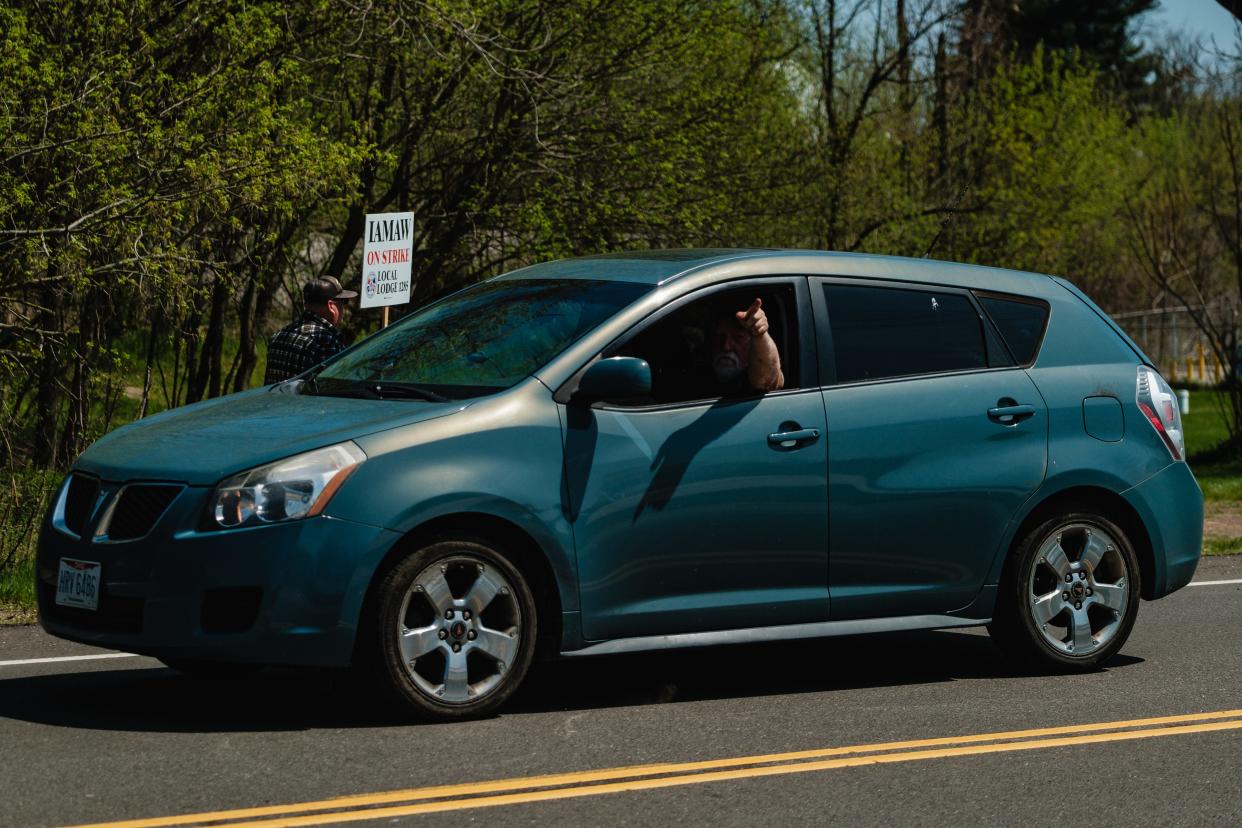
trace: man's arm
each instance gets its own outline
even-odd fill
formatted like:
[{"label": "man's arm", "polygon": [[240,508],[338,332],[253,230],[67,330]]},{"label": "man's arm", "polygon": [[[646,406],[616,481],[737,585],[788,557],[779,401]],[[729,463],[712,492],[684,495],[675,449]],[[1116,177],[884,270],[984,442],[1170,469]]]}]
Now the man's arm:
[{"label": "man's arm", "polygon": [[318,364],[344,350],[344,345],[338,331],[334,328],[321,328],[306,349],[307,357],[309,361],[306,367],[308,368]]},{"label": "man's arm", "polygon": [[752,336],[748,372],[748,381],[753,389],[767,392],[784,388],[784,379],[780,364],[780,357],[776,346],[769,333],[769,324],[760,299],[756,298],[747,310],[737,313],[738,321]]}]

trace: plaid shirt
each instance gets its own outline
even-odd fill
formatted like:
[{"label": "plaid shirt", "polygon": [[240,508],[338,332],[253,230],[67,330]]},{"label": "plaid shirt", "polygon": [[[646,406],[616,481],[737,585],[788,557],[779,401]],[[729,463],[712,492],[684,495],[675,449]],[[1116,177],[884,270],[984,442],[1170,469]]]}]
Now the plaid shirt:
[{"label": "plaid shirt", "polygon": [[269,341],[264,385],[279,382],[297,375],[344,349],[340,334],[333,324],[311,311],[304,311],[300,317],[274,334]]}]

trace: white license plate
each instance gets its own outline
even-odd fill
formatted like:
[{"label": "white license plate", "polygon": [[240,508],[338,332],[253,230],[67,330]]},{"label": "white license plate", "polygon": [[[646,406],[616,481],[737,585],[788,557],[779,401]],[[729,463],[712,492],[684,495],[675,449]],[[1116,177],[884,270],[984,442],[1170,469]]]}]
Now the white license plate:
[{"label": "white license plate", "polygon": [[101,575],[101,563],[66,558],[60,558],[59,571],[55,604],[92,610],[97,610]]}]

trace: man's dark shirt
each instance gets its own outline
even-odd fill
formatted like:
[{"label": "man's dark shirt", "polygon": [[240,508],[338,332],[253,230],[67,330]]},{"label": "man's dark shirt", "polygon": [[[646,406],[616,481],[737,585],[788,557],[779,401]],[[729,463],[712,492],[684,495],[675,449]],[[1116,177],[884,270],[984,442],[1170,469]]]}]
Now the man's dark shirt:
[{"label": "man's dark shirt", "polygon": [[295,376],[344,349],[344,345],[339,332],[331,323],[312,311],[304,311],[301,317],[275,333],[269,343],[264,384],[279,382]]}]

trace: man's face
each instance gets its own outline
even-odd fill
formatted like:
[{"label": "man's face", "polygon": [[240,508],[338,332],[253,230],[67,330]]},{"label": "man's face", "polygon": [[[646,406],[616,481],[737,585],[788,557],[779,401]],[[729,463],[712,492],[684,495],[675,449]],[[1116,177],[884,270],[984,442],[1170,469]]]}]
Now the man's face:
[{"label": "man's face", "polygon": [[327,303],[327,310],[330,321],[334,324],[338,323],[343,315],[344,309],[344,302],[339,300],[329,300]]},{"label": "man's face", "polygon": [[714,335],[712,367],[717,379],[722,382],[728,382],[748,368],[751,336],[732,317],[724,317],[718,321]]}]

